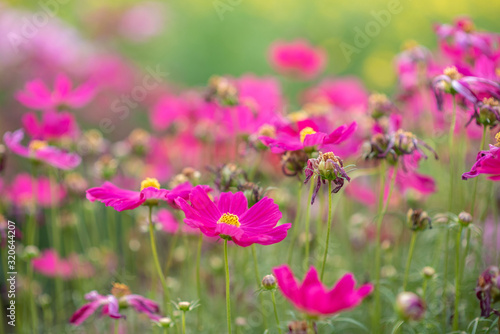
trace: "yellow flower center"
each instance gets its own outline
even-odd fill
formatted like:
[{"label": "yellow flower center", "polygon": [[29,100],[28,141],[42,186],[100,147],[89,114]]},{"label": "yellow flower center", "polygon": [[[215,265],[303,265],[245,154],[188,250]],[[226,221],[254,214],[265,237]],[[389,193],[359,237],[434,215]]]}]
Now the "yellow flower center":
[{"label": "yellow flower center", "polygon": [[160,189],[160,185],[159,181],[155,178],[149,178],[149,177],[147,178],[141,182],[141,191],[146,188],[151,187],[153,187],[157,189]]},{"label": "yellow flower center", "polygon": [[500,76],[500,68],[496,68],[495,70],[495,74],[498,76]]},{"label": "yellow flower center", "polygon": [[276,135],[276,129],[274,126],[267,124],[263,124],[258,130],[258,134],[262,136],[266,136],[272,138],[274,138]]},{"label": "yellow flower center", "polygon": [[239,228],[241,224],[240,224],[238,216],[233,214],[228,213],[224,213],[221,217],[217,222],[217,224],[222,224],[222,223],[235,226]]},{"label": "yellow flower center", "polygon": [[455,66],[451,66],[444,69],[443,73],[451,79],[453,80],[457,80],[461,78],[462,76],[462,74],[460,74]]},{"label": "yellow flower center", "polygon": [[496,142],[495,146],[500,146],[500,132],[498,132],[495,136]]},{"label": "yellow flower center", "polygon": [[298,111],[288,114],[287,116],[289,120],[295,123],[303,120],[307,119],[308,116],[306,112],[302,111]]},{"label": "yellow flower center", "polygon": [[462,28],[464,32],[469,33],[473,32],[475,29],[474,23],[471,21],[467,21],[463,24]]},{"label": "yellow flower center", "polygon": [[118,298],[120,298],[124,296],[132,294],[128,286],[124,284],[118,283],[113,283],[113,286],[111,290],[112,295]]},{"label": "yellow flower center", "polygon": [[305,136],[317,133],[310,127],[306,127],[300,131],[300,139],[303,144],[305,140]]},{"label": "yellow flower center", "polygon": [[496,107],[499,106],[499,101],[493,98],[483,98],[483,103],[486,105],[488,105],[492,107]]},{"label": "yellow flower center", "polygon": [[29,144],[29,149],[34,152],[44,148],[48,146],[47,142],[39,140],[32,140]]}]

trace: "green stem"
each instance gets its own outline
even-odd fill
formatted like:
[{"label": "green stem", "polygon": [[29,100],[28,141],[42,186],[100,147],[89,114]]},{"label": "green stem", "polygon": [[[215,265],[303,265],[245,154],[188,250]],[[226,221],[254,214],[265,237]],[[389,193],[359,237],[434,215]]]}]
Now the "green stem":
[{"label": "green stem", "polygon": [[453,326],[453,330],[456,331],[458,330],[458,324],[459,324],[458,320],[460,292],[460,250],[461,236],[463,229],[463,225],[460,224],[459,230],[456,236],[456,243],[455,266],[455,296],[454,309]]},{"label": "green stem", "polygon": [[[52,201],[51,212],[51,222],[50,226],[53,246],[57,253],[61,256],[63,255],[60,243],[60,229],[56,206],[57,199],[56,195],[58,190],[56,190],[57,184],[56,180],[57,178],[56,172],[55,168],[51,174],[50,181],[50,185]],[[59,320],[63,318],[64,312],[63,289],[64,290],[62,278],[59,276],[55,276],[55,293],[56,315],[56,319]]]},{"label": "green stem", "polygon": [[274,309],[275,317],[278,330],[279,333],[281,334],[282,332],[280,325],[280,323],[277,310],[275,296],[275,290],[271,291],[272,300]]},{"label": "green stem", "polygon": [[456,171],[454,157],[454,133],[456,124],[456,101],[453,95],[453,101],[452,120],[450,126],[448,137],[448,151],[450,158],[450,174],[449,172],[450,177],[449,182],[449,211],[451,211],[453,207],[453,202],[454,190],[453,192],[455,176]]},{"label": "green stem", "polygon": [[412,235],[410,245],[409,252],[407,260],[404,278],[403,287],[403,291],[406,291],[406,287],[408,282],[409,273],[411,262],[413,255],[416,239],[417,233],[416,231],[412,231]]},{"label": "green stem", "polygon": [[149,216],[148,214],[149,222],[149,230],[151,247],[154,261],[157,273],[161,282],[163,290],[163,295],[164,299],[163,301],[165,309],[169,308],[169,293],[167,283],[162,271],[158,257],[154,233],[154,225],[152,219],[152,213],[153,207],[149,205]]},{"label": "green stem", "polygon": [[31,261],[28,261],[27,266],[27,273],[29,285],[29,294],[31,314],[31,318],[33,330],[33,333],[38,333],[38,313],[36,307],[35,301],[35,297],[33,291],[33,266],[31,265]]},{"label": "green stem", "polygon": [[323,281],[324,273],[326,262],[329,246],[329,241],[331,228],[332,212],[332,203],[331,199],[332,195],[332,190],[331,181],[328,181],[328,209],[327,228],[327,232],[325,244],[325,249],[324,253],[322,266],[320,278],[322,282]]},{"label": "green stem", "polygon": [[292,225],[293,232],[290,245],[289,247],[287,263],[290,265],[292,260],[293,251],[299,230],[298,223],[300,218],[301,210],[301,206],[302,190],[303,186],[301,183],[299,186],[297,201],[297,208],[296,215],[294,221]]},{"label": "green stem", "polygon": [[186,332],[186,326],[185,315],[185,311],[183,311],[182,314],[182,334],[185,334]]},{"label": "green stem", "polygon": [[[475,207],[477,188],[479,178],[475,176],[474,180],[472,196],[470,213],[473,218],[474,216]],[[484,126],[483,129],[481,142],[479,150],[483,150],[483,148],[485,141],[487,126]]]},{"label": "green stem", "polygon": [[225,266],[226,288],[226,304],[227,318],[227,322],[228,334],[232,334],[231,327],[231,315],[230,294],[230,278],[229,274],[228,257],[228,240],[224,238],[224,252]]},{"label": "green stem", "polygon": [[378,210],[378,215],[376,225],[376,238],[375,261],[375,292],[374,290],[375,308],[373,322],[374,328],[377,328],[377,332],[380,332],[380,323],[381,325],[380,317],[381,313],[380,288],[381,253],[381,231],[382,223],[390,201],[397,173],[397,164],[394,166],[393,173],[390,183],[388,196],[384,204],[385,187],[386,183],[386,163],[384,160],[381,165],[380,176],[380,188]]},{"label": "green stem", "polygon": [[[260,278],[261,280],[261,278],[258,267],[258,261],[257,257],[255,244],[251,244],[251,248],[253,259],[255,276],[256,280],[257,288],[259,288],[261,284]],[[262,294],[259,295],[259,300],[261,308],[262,317],[263,317],[264,326],[267,328],[267,319],[265,315],[264,308],[264,302]]]},{"label": "green stem", "polygon": [[426,277],[425,276],[422,284],[422,297],[425,301],[426,299],[426,291],[428,283],[428,278]]},{"label": "green stem", "polygon": [[309,180],[311,181],[308,199],[306,210],[305,225],[305,253],[304,266],[305,270],[307,270],[309,262],[310,236],[309,238],[310,228],[310,207],[312,206],[311,202],[314,189],[314,184],[313,180]]},{"label": "green stem", "polygon": [[[198,243],[197,253],[196,266],[196,279],[197,291],[198,299],[201,303],[201,293],[202,295],[201,288],[201,269],[200,267],[202,246],[203,242],[203,236],[200,232]],[[202,319],[201,308],[198,308],[198,313],[197,311],[198,319],[198,328],[199,330],[202,326]]]},{"label": "green stem", "polygon": [[116,319],[115,322],[114,330],[114,334],[118,334],[119,332],[119,319]]}]

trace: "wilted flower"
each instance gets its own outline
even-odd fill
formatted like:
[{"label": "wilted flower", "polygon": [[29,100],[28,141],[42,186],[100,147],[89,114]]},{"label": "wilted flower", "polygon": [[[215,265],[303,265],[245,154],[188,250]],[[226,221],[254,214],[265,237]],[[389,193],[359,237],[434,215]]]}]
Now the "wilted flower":
[{"label": "wilted flower", "polygon": [[457,94],[462,97],[467,101],[475,105],[480,101],[479,95],[486,94],[499,100],[500,100],[500,84],[488,79],[471,76],[464,76],[453,66],[445,69],[442,75],[435,77],[432,82],[432,88],[435,96],[438,109],[442,112],[443,108],[444,98],[443,93],[454,95]]},{"label": "wilted flower", "polygon": [[214,201],[210,200],[203,187],[197,185],[192,191],[189,197],[190,204],[187,203],[185,199],[180,198],[175,201],[186,215],[184,222],[188,225],[195,228],[199,228],[202,233],[209,237],[219,236],[231,240],[240,246],[246,247],[256,243],[264,245],[268,245],[280,242],[287,236],[287,231],[291,225],[289,223],[276,226],[282,215],[278,206],[274,203],[272,199],[265,197],[248,209],[247,199],[242,192],[234,193],[229,192],[221,193],[220,197]]},{"label": "wilted flower", "polygon": [[363,285],[358,289],[355,288],[356,283],[353,274],[349,273],[343,276],[335,285],[331,290],[328,290],[319,279],[318,274],[315,268],[311,267],[305,277],[301,285],[299,285],[290,268],[286,264],[273,269],[273,272],[278,282],[278,286],[286,298],[290,301],[300,310],[310,316],[327,316],[351,309],[359,305],[365,297],[371,293],[373,289],[373,285],[368,283]]},{"label": "wilted flower", "polygon": [[87,104],[93,97],[95,92],[95,87],[89,83],[84,84],[72,90],[72,84],[68,77],[63,74],[59,74],[55,80],[54,90],[52,92],[41,79],[36,79],[27,83],[23,91],[17,93],[16,96],[17,100],[27,107],[30,108],[40,110],[55,110],[66,107],[73,108],[80,108]]},{"label": "wilted flower", "polygon": [[424,142],[418,139],[413,133],[400,129],[395,132],[388,134],[377,133],[372,138],[365,146],[365,151],[364,153],[365,159],[386,159],[389,163],[394,163],[398,162],[399,158],[405,155],[411,155],[417,153],[419,153],[422,157],[427,158],[427,156],[422,149],[423,146],[434,154],[435,159],[438,159],[437,153],[428,145]]},{"label": "wilted flower", "polygon": [[155,302],[139,295],[131,294],[130,290],[126,285],[118,283],[113,283],[113,287],[110,295],[101,295],[96,291],[92,291],[85,295],[85,299],[89,301],[73,314],[70,319],[70,323],[76,326],[81,324],[101,307],[102,307],[101,315],[106,315],[114,319],[124,318],[125,316],[119,313],[122,309],[131,308],[140,313],[145,313],[151,320],[158,320],[162,318],[159,314],[159,307]]},{"label": "wilted flower", "polygon": [[39,162],[44,162],[54,167],[66,170],[72,169],[78,166],[81,162],[81,157],[74,153],[69,153],[58,148],[50,145],[47,142],[38,140],[32,140],[27,147],[20,145],[24,137],[24,133],[23,130],[15,130],[17,131],[4,133],[4,141],[7,147],[13,152],[23,157]]},{"label": "wilted flower", "polygon": [[476,124],[486,126],[493,127],[500,122],[500,104],[498,100],[493,98],[483,98],[483,100],[477,102],[472,115],[467,125],[474,119],[476,120]]},{"label": "wilted flower", "polygon": [[314,176],[316,184],[311,201],[312,205],[322,184],[326,184],[328,182],[333,182],[335,186],[332,190],[332,193],[336,193],[341,189],[344,184],[344,180],[351,181],[344,168],[343,161],[332,152],[324,153],[320,152],[318,158],[308,160],[306,168],[304,172],[306,176],[304,183],[307,183]]},{"label": "wilted flower", "polygon": [[407,215],[407,219],[408,225],[412,231],[422,231],[428,228],[432,228],[431,221],[431,220],[427,213],[421,209],[415,209],[417,210],[409,209]]},{"label": "wilted flower", "polygon": [[476,290],[476,295],[480,302],[481,312],[481,317],[489,317],[492,312],[500,316],[500,312],[496,310],[492,309],[492,304],[500,300],[500,281],[499,277],[500,273],[498,266],[489,266],[479,277],[477,283]]},{"label": "wilted flower", "polygon": [[411,292],[400,292],[396,298],[396,303],[395,307],[397,312],[403,319],[417,321],[423,318],[425,314],[426,308],[425,302],[417,295]]}]

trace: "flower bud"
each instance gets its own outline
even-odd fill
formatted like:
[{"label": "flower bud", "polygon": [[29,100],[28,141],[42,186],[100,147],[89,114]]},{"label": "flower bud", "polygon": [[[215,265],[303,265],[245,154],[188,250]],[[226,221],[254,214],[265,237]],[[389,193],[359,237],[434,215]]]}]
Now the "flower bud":
[{"label": "flower bud", "polygon": [[426,306],[423,300],[419,296],[414,293],[410,292],[402,292],[397,295],[395,308],[400,317],[406,320],[410,320],[417,321],[423,318],[426,310]]},{"label": "flower bud", "polygon": [[117,171],[118,163],[112,156],[108,155],[103,155],[95,164],[95,169],[99,177],[105,180],[109,180],[110,179],[115,175]]},{"label": "flower bud", "polygon": [[40,254],[40,252],[37,246],[31,245],[25,246],[23,254],[26,260],[28,261],[36,257]]},{"label": "flower bud", "polygon": [[178,309],[184,312],[189,311],[190,311],[191,303],[186,301],[182,301],[178,303]]},{"label": "flower bud", "polygon": [[422,274],[424,277],[425,278],[430,279],[434,277],[436,272],[434,268],[427,266],[422,269]]},{"label": "flower bud", "polygon": [[463,211],[458,215],[458,221],[461,225],[465,227],[469,225],[472,221],[472,217],[470,213]]},{"label": "flower bud", "polygon": [[277,281],[274,275],[266,275],[262,280],[262,287],[266,290],[274,290],[277,286]]}]

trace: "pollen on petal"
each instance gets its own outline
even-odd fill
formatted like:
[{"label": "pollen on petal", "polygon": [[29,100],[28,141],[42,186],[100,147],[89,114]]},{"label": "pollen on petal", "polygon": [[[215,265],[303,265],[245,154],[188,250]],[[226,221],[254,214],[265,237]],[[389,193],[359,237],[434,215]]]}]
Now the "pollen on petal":
[{"label": "pollen on petal", "polygon": [[309,135],[317,133],[310,127],[306,127],[300,131],[300,139],[303,144],[304,142],[305,138],[308,134]]},{"label": "pollen on petal", "polygon": [[48,146],[47,142],[39,140],[33,140],[29,143],[29,147],[30,151],[34,152],[44,148]]},{"label": "pollen on petal", "polygon": [[147,178],[141,182],[141,191],[146,188],[151,187],[158,189],[160,189],[160,185],[159,181],[155,178],[149,178],[149,177]]},{"label": "pollen on petal", "polygon": [[240,227],[241,224],[240,224],[238,216],[233,214],[228,213],[224,213],[221,217],[217,222],[217,224],[225,224],[232,225],[238,227]]}]

